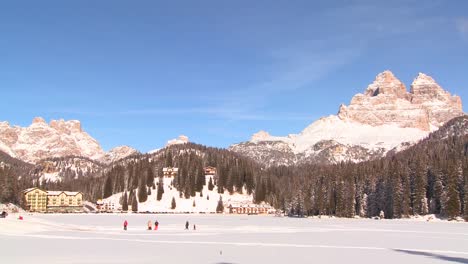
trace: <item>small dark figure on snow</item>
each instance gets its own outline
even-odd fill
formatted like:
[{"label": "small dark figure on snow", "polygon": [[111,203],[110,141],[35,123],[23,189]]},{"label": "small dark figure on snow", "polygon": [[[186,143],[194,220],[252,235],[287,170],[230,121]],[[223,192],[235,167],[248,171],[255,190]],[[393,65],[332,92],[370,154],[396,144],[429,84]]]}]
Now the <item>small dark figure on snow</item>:
[{"label": "small dark figure on snow", "polygon": [[1,215],[0,213],[0,218],[7,218],[5,217],[9,214],[4,211],[2,211]]},{"label": "small dark figure on snow", "polygon": [[189,223],[190,222],[186,221],[185,228],[185,230],[188,230],[189,228]]},{"label": "small dark figure on snow", "polygon": [[152,230],[152,222],[150,221],[149,220],[147,224],[148,226],[148,230]]},{"label": "small dark figure on snow", "polygon": [[193,230],[196,230],[196,225],[194,223],[193,227]]},{"label": "small dark figure on snow", "polygon": [[154,229],[155,231],[158,230],[159,222],[157,221],[155,221],[154,225]]},{"label": "small dark figure on snow", "polygon": [[126,219],[123,224],[124,230],[127,230],[128,223]]}]

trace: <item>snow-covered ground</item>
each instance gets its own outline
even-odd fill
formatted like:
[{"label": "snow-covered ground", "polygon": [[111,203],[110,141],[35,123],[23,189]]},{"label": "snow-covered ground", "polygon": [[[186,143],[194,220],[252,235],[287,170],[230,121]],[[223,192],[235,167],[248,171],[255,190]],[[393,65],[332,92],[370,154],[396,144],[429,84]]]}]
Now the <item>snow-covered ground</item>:
[{"label": "snow-covered ground", "polygon": [[[139,202],[138,207],[138,212],[164,212],[177,213],[184,212],[197,213],[201,212],[210,213],[215,213],[218,202],[221,196],[226,210],[229,205],[244,204],[252,204],[253,196],[247,194],[247,190],[243,190],[243,194],[235,193],[231,194],[227,191],[219,195],[217,186],[214,186],[213,190],[208,190],[208,181],[214,176],[206,175],[205,178],[206,183],[203,187],[202,193],[196,191],[196,195],[187,199],[179,196],[179,191],[171,185],[175,178],[171,177],[163,177],[164,193],[161,200],[157,202],[157,189],[152,190],[152,191],[145,202]],[[116,208],[120,206],[119,202],[123,194],[122,191],[103,200],[106,202],[116,204]],[[172,198],[176,199],[176,209],[171,209]],[[158,183],[159,178],[155,178],[154,183]],[[138,192],[136,188],[134,192]]]},{"label": "snow-covered ground", "polygon": [[[30,260],[39,263],[380,263],[468,263],[468,223],[428,222],[408,220],[330,219],[291,218],[268,216],[181,214],[91,214],[41,215],[24,215],[24,220],[17,220],[15,214],[0,220],[0,263],[25,263]],[[146,225],[149,220],[159,220],[159,231],[146,231]],[[125,219],[130,223],[127,231],[122,231],[122,224]],[[189,221],[191,230],[184,230],[185,221]],[[198,228],[194,231],[193,224]]]}]

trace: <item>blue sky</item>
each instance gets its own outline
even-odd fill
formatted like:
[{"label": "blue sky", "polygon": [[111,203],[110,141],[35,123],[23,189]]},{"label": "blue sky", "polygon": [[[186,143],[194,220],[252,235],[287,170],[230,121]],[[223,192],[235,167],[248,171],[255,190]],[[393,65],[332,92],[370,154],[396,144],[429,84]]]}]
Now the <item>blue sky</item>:
[{"label": "blue sky", "polygon": [[85,130],[99,141],[106,150],[119,145],[128,145],[146,151],[163,146],[167,140],[185,133],[193,142],[220,147],[247,140],[258,130],[266,130],[275,135],[296,134],[319,117],[336,113],[340,103],[348,104],[353,95],[364,90],[379,72],[389,69],[408,86],[419,71],[434,77],[444,88],[468,100],[468,1],[331,1],[321,4],[311,1],[132,1],[105,0],[97,1],[46,1],[5,1],[0,7],[0,120],[26,127],[36,115],[47,119],[79,119]]}]

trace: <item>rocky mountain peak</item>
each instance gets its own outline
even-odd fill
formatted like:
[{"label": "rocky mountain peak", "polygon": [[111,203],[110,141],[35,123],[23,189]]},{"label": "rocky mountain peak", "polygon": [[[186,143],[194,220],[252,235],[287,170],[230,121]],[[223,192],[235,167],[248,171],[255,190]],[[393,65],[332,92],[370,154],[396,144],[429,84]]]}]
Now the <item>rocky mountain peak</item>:
[{"label": "rocky mountain peak", "polygon": [[334,163],[344,161],[358,162],[382,156],[391,150],[400,151],[428,135],[431,131],[435,131],[445,123],[454,118],[463,115],[461,100],[459,96],[453,96],[442,88],[433,78],[420,72],[411,85],[411,91],[407,91],[405,86],[392,72],[387,70],[377,75],[372,83],[361,93],[354,95],[349,105],[340,105],[338,114],[322,118],[307,126],[301,133],[285,137],[271,136],[263,130],[253,135],[250,141],[232,145],[230,149],[243,155],[248,156],[268,166],[278,164],[288,165],[303,162],[329,162]]},{"label": "rocky mountain peak", "polygon": [[452,118],[462,115],[461,99],[457,96],[452,96],[435,82],[433,78],[420,72],[411,85],[411,91],[407,92],[403,83],[399,80],[389,71],[385,71],[377,76],[373,83],[369,85],[364,94],[358,94],[353,97],[349,106],[340,106],[338,115],[341,119],[356,122],[373,126],[388,125],[395,125],[401,127],[417,128],[424,131],[430,131],[435,129]]},{"label": "rocky mountain peak", "polygon": [[391,71],[387,70],[377,75],[373,83],[368,86],[365,92],[365,95],[373,97],[374,96],[383,95],[381,94],[388,95],[394,95],[403,99],[406,95],[406,88],[404,84],[398,79],[395,76]]},{"label": "rocky mountain peak", "polygon": [[76,120],[72,120],[66,121],[64,119],[61,119],[57,120],[51,120],[49,124],[51,128],[55,129],[63,133],[76,133],[83,132],[82,130],[80,121]]},{"label": "rocky mountain peak", "polygon": [[41,117],[37,117],[33,119],[32,124],[28,127],[15,126],[11,127],[8,122],[1,122],[0,127],[0,149],[10,155],[26,162],[33,163],[46,158],[73,156],[80,156],[96,160],[103,158],[105,154],[98,142],[88,134],[82,130],[81,123],[77,120],[72,120],[66,121],[62,119],[58,120],[51,120],[49,124]]},{"label": "rocky mountain peak", "polygon": [[264,141],[271,137],[271,135],[267,132],[262,130],[252,135],[251,140],[252,141]]},{"label": "rocky mountain peak", "polygon": [[411,85],[410,93],[416,95],[422,95],[426,94],[429,95],[434,95],[445,92],[443,88],[442,89],[438,83],[430,76],[423,73],[419,73],[418,75],[413,81]]},{"label": "rocky mountain peak", "polygon": [[45,120],[43,119],[45,118],[40,117],[36,117],[32,120],[32,124],[47,124]]},{"label": "rocky mountain peak", "polygon": [[166,147],[169,146],[177,144],[184,144],[189,142],[189,138],[188,137],[184,135],[180,135],[178,138],[169,140],[166,145]]}]

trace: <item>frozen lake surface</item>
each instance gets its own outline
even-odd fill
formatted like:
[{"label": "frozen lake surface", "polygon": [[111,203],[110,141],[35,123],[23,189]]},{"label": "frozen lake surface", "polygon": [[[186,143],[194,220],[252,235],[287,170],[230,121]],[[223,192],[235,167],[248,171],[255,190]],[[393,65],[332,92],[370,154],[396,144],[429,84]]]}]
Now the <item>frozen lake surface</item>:
[{"label": "frozen lake surface", "polygon": [[[26,215],[24,221],[16,220],[14,216],[6,219],[0,219],[0,263],[25,263],[31,261],[35,263],[243,263],[421,263],[468,263],[468,223],[430,222],[403,220],[331,219],[305,219],[265,216],[227,215],[192,215],[118,214],[112,215],[103,214],[99,215]],[[159,231],[146,231],[148,220],[160,222]],[[129,224],[128,231],[123,231],[122,224],[126,218]],[[185,221],[190,221],[190,230],[184,230]],[[192,230],[194,223],[198,230]]]}]

